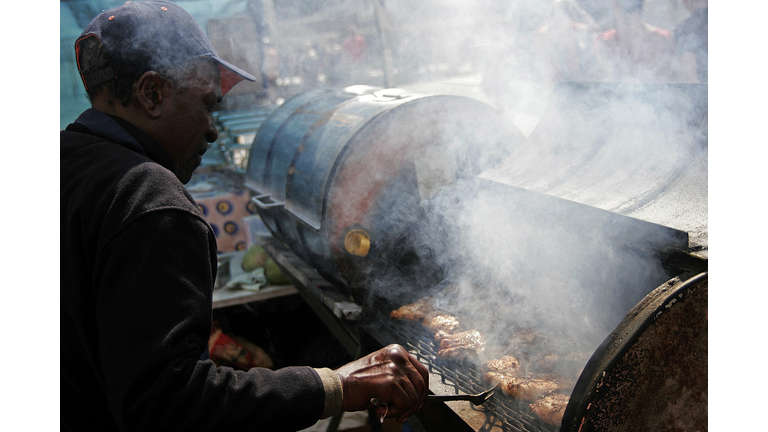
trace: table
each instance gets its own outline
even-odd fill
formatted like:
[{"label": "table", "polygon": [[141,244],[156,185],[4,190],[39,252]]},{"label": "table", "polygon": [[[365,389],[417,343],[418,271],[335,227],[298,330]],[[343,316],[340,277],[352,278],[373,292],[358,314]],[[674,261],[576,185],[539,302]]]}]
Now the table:
[{"label": "table", "polygon": [[[273,298],[291,295],[300,293],[293,285],[269,285],[257,291],[241,289],[229,289],[223,288],[215,289],[213,293],[213,309],[217,309],[239,304],[263,301]],[[242,261],[245,251],[237,251],[235,252],[219,254],[219,259],[224,260],[229,259],[224,265],[228,266],[231,277],[236,277],[246,272],[242,268]]]}]

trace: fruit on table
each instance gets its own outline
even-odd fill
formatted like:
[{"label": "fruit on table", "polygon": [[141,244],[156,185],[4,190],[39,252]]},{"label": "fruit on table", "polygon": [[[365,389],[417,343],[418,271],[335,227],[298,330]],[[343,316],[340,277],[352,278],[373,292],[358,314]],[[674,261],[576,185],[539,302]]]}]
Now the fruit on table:
[{"label": "fruit on table", "polygon": [[266,263],[270,258],[266,251],[265,251],[261,245],[256,244],[246,251],[243,257],[242,264],[243,270],[247,272],[251,272],[257,269],[257,268],[264,267]]},{"label": "fruit on table", "polygon": [[282,271],[275,262],[272,258],[269,258],[264,265],[264,272],[266,276],[268,281],[276,285],[289,284],[290,280],[284,275]]}]

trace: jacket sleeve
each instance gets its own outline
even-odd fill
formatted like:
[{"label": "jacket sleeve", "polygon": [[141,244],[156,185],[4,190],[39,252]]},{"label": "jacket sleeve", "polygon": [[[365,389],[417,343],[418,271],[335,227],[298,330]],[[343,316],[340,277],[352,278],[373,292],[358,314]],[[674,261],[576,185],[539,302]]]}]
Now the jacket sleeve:
[{"label": "jacket sleeve", "polygon": [[212,291],[216,250],[215,238],[205,222],[194,214],[176,209],[159,209],[134,219],[112,237],[99,254],[94,279],[101,362],[109,406],[121,429],[127,431],[174,430],[235,430],[239,429],[279,431],[305,428],[316,422],[324,412],[325,394],[323,381],[317,371],[308,367],[290,367],[275,371],[258,367],[246,372],[215,366],[211,360],[200,360],[210,335]]}]

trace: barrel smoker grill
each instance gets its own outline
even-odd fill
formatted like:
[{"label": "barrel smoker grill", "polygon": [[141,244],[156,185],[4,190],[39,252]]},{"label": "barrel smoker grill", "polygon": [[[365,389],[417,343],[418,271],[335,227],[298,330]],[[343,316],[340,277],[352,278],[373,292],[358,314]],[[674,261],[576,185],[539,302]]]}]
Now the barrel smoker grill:
[{"label": "barrel smoker grill", "polygon": [[[566,285],[586,287],[550,317],[562,326],[566,315],[576,314],[592,326],[587,348],[595,353],[578,377],[561,430],[590,430],[592,404],[602,407],[600,419],[617,406],[598,404],[596,374],[605,376],[620,360],[606,363],[604,356],[627,352],[599,345],[618,323],[638,333],[622,339],[636,341],[650,324],[630,325],[624,315],[654,293],[657,300],[690,280],[706,285],[706,265],[706,259],[691,252],[706,251],[706,200],[702,216],[694,191],[706,191],[706,111],[701,112],[701,100],[706,107],[706,87],[654,87],[650,93],[665,96],[648,103],[646,91],[640,104],[663,118],[665,108],[680,109],[679,122],[658,125],[659,133],[676,137],[669,156],[646,161],[628,154],[612,137],[633,126],[609,113],[637,94],[637,89],[565,87],[552,105],[557,114],[545,112],[536,130],[526,137],[492,107],[472,99],[454,96],[413,94],[403,90],[356,87],[310,91],[285,102],[261,126],[251,148],[246,179],[260,216],[275,238],[362,308],[361,337],[371,349],[391,343],[403,344],[439,378],[439,384],[457,393],[475,394],[486,387],[478,364],[437,362],[435,341],[421,326],[388,320],[391,309],[462,283],[479,287],[480,296],[443,301],[443,309],[462,317],[470,308],[487,312],[467,321],[483,329],[514,327],[514,320],[498,308],[498,296],[521,279],[490,276],[500,264],[521,268],[546,282],[532,290],[557,290]],[[435,430],[556,431],[537,419],[524,404],[499,395],[481,407],[450,408],[458,425],[430,425]],[[493,229],[461,232],[459,221],[490,220],[515,232],[511,237]],[[607,172],[613,154],[635,165]],[[586,171],[602,170],[604,177],[585,186]],[[564,107],[580,112],[569,125],[562,114]],[[547,149],[569,161],[565,169],[558,158],[544,156]],[[483,239],[480,246],[466,246],[467,236]],[[465,252],[482,259],[470,265],[462,259]],[[706,398],[706,352],[702,374]],[[635,311],[630,322],[649,315]],[[589,122],[600,125],[596,132],[583,125]],[[537,157],[538,165],[531,168],[530,155]],[[498,180],[505,176],[518,179],[511,183]],[[555,117],[558,133],[547,120]],[[564,260],[575,252],[581,259]],[[504,343],[491,337],[488,345]],[[701,417],[701,399],[695,411]],[[638,128],[649,129],[641,119]]]},{"label": "barrel smoker grill", "polygon": [[[419,204],[441,185],[456,178],[458,169],[475,175],[506,155],[509,135],[517,131],[505,127],[488,105],[461,97],[410,94],[398,89],[383,90],[367,87],[352,87],[344,90],[326,89],[307,92],[284,103],[260,129],[251,148],[246,185],[255,195],[253,200],[265,225],[298,255],[322,274],[359,298],[372,264],[391,261],[402,268],[422,259],[415,248],[393,257],[390,243],[407,240],[409,226],[424,218]],[[410,275],[427,274],[423,267],[421,272],[410,272]]]}]

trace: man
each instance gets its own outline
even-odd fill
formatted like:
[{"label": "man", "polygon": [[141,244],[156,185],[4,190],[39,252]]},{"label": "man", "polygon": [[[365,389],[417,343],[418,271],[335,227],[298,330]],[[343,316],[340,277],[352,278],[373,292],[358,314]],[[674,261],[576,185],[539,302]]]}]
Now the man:
[{"label": "man", "polygon": [[255,80],[251,75],[220,59],[192,16],[170,2],[129,2],[95,17],[75,44],[77,63],[92,106],[61,134],[61,353],[61,425],[63,430],[254,430],[297,430],[342,411],[365,410],[374,396],[386,404],[378,409],[402,422],[420,408],[427,394],[428,373],[423,366],[399,346],[390,346],[335,370],[291,367],[275,371],[258,368],[246,372],[215,366],[207,357],[207,343],[211,328],[211,304],[216,265],[216,242],[211,228],[184,187],[208,145],[218,137],[210,113],[228,90],[242,79]]},{"label": "man", "polygon": [[598,74],[602,81],[673,82],[676,69],[675,63],[677,58],[673,38],[668,30],[659,28],[646,23],[643,18],[644,0],[612,0],[615,22],[615,27],[598,35],[597,46],[598,57],[603,57]]}]

